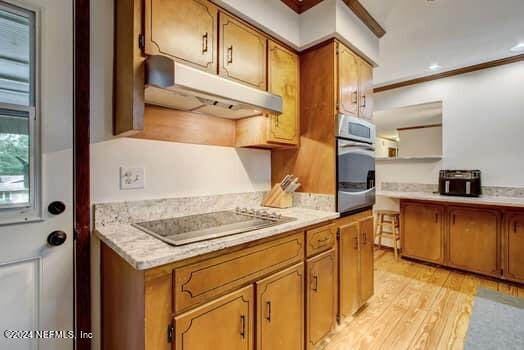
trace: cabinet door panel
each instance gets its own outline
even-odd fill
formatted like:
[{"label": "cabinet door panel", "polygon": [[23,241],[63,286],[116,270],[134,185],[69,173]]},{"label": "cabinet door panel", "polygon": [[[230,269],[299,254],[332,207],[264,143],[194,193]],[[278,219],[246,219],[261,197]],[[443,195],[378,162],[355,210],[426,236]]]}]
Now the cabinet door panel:
[{"label": "cabinet door panel", "polygon": [[282,96],[283,102],[283,113],[279,115],[271,115],[268,139],[271,142],[291,144],[298,144],[299,126],[299,57],[276,43],[269,41],[268,60],[268,91],[277,95]]},{"label": "cabinet door panel", "polygon": [[352,53],[349,49],[339,43],[338,56],[338,98],[339,112],[344,114],[356,116],[358,115],[358,101],[359,73],[358,75],[359,65],[358,60],[356,55]]},{"label": "cabinet door panel", "polygon": [[223,76],[241,83],[249,85],[256,88],[266,90],[266,72],[267,64],[266,59],[267,41],[264,36],[246,25],[230,17],[223,13],[220,13],[220,45],[219,74]]},{"label": "cabinet door panel", "polygon": [[307,284],[308,288],[307,297],[307,344],[308,349],[312,349],[328,334],[333,330],[336,325],[336,303],[337,299],[336,288],[336,275],[337,271],[336,250],[331,250],[307,261]]},{"label": "cabinet door panel", "polygon": [[351,315],[360,308],[359,283],[360,283],[359,272],[359,266],[360,262],[359,253],[359,223],[357,222],[340,227],[339,256],[339,274],[340,278],[339,290],[340,304],[339,308],[341,317],[346,317]]},{"label": "cabinet door panel", "polygon": [[450,207],[449,240],[449,263],[453,266],[480,273],[492,275],[496,276],[500,275],[498,260],[500,215],[497,211],[484,209],[462,208],[456,208]]},{"label": "cabinet door panel", "polygon": [[264,350],[282,349],[297,350],[303,349],[304,339],[304,264],[303,263],[269,277],[257,283],[257,349]]},{"label": "cabinet door panel", "polygon": [[372,216],[359,222],[360,244],[360,304],[364,303],[372,297],[374,292],[374,244],[373,240],[374,236],[373,232],[374,228],[374,220]]},{"label": "cabinet door panel", "polygon": [[232,293],[179,316],[175,318],[175,338],[177,350],[248,350],[253,349],[253,328],[254,326],[253,287],[249,286],[236,292]]},{"label": "cabinet door panel", "polygon": [[145,32],[146,38],[145,53],[152,55],[159,54],[167,56],[181,62],[217,74],[217,24],[218,10],[214,5],[204,0],[146,0],[146,15]]},{"label": "cabinet door panel", "polygon": [[401,226],[402,240],[402,255],[432,262],[440,263],[444,263],[443,246],[443,215],[444,211],[443,207],[429,204],[413,203],[407,203],[402,205],[402,222]]},{"label": "cabinet door panel", "polygon": [[359,58],[359,116],[368,120],[372,120],[373,111],[374,107],[373,96],[373,68]]},{"label": "cabinet door panel", "polygon": [[524,282],[524,213],[517,213],[508,215],[508,225],[506,235],[505,249],[506,253],[504,272],[505,277],[522,282]]}]

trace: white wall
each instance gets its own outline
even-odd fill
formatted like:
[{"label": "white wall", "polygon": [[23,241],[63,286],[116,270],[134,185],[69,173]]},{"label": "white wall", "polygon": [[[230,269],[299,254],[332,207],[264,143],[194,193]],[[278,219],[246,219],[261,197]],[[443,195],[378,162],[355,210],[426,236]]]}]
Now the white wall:
[{"label": "white wall", "polygon": [[[523,157],[524,147],[521,141],[524,130],[524,61],[507,65],[384,92],[375,95],[376,110],[383,110],[433,101],[443,100],[443,155],[442,168],[481,169],[483,178],[483,185],[492,186],[524,186],[524,162],[520,161]],[[427,183],[436,183],[437,178],[427,178]],[[399,177],[388,171],[391,177]]]},{"label": "white wall", "polygon": [[[271,180],[270,165],[270,152],[263,150],[237,149],[229,147],[221,147],[123,138],[94,144],[91,148],[92,199],[94,203],[104,202],[205,195],[214,194],[260,191],[269,189]],[[119,190],[119,170],[120,166],[145,167],[145,189],[135,190]]]},{"label": "white wall", "polygon": [[376,140],[375,151],[375,156],[378,158],[388,158],[389,156],[389,148],[398,148],[398,146],[397,142],[388,139],[382,138],[377,136]]},{"label": "white wall", "polygon": [[[115,201],[148,199],[192,195],[201,195],[263,190],[270,188],[270,152],[263,150],[224,148],[226,147],[183,144],[167,142],[140,140],[125,138],[116,138],[112,136],[112,87],[113,43],[110,34],[113,29],[113,1],[95,0],[93,4],[92,29],[91,143],[91,171],[92,179],[91,194],[93,203]],[[119,166],[144,167],[146,174],[146,187],[142,190],[129,190],[123,191],[119,189]]]},{"label": "white wall", "polygon": [[410,157],[433,156],[437,156],[442,154],[442,127],[433,127],[414,129],[401,130],[398,132],[399,138],[399,157]]}]

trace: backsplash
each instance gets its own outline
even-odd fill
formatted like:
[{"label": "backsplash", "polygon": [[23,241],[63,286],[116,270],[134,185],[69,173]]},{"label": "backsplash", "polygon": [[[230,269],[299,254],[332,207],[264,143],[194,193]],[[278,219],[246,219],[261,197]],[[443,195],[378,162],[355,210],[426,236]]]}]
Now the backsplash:
[{"label": "backsplash", "polygon": [[296,192],[293,197],[294,206],[302,208],[319,210],[335,212],[336,210],[335,195],[320,194]]},{"label": "backsplash", "polygon": [[[216,211],[232,209],[236,207],[259,207],[265,193],[265,191],[189,197],[149,200],[94,204],[94,227],[99,227],[110,224],[123,224],[176,217]],[[294,193],[294,207],[298,207],[326,211],[335,211],[335,196],[305,193]]]},{"label": "backsplash", "polygon": [[[385,182],[381,182],[381,191],[408,192],[418,192],[429,193],[438,192],[438,184],[431,184],[409,183]],[[524,198],[524,187],[512,187],[490,186],[482,186],[482,194],[486,196],[502,197],[519,198]]]},{"label": "backsplash", "polygon": [[432,193],[438,191],[438,185],[436,184],[407,183],[387,182],[381,182],[381,190],[384,191],[407,192],[417,192]]}]

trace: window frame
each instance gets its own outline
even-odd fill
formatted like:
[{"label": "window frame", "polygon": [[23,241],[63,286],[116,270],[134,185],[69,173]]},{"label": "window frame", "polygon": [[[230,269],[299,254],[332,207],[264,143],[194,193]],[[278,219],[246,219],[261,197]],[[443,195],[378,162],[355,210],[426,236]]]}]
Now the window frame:
[{"label": "window frame", "polygon": [[30,23],[30,48],[29,69],[30,73],[29,84],[30,88],[29,93],[29,105],[16,105],[5,103],[0,103],[0,109],[9,110],[16,112],[28,113],[29,121],[29,201],[25,203],[0,205],[0,225],[15,223],[36,221],[42,220],[41,205],[41,140],[40,117],[40,15],[40,10],[38,7],[12,0],[0,0],[0,9],[14,13],[28,18]]}]

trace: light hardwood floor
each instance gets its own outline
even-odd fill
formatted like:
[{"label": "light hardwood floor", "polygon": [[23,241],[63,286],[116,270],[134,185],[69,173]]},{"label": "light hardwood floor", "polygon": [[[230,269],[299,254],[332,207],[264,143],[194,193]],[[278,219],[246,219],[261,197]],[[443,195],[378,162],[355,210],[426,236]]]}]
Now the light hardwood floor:
[{"label": "light hardwood floor", "polygon": [[471,274],[422,264],[407,260],[395,260],[392,252],[375,251],[375,294],[364,308],[353,317],[345,320],[329,338],[319,348],[327,350],[351,350],[384,349],[388,350],[419,349],[462,349],[470,318],[476,288],[480,286],[516,296],[524,297],[524,287],[484,278]]}]

